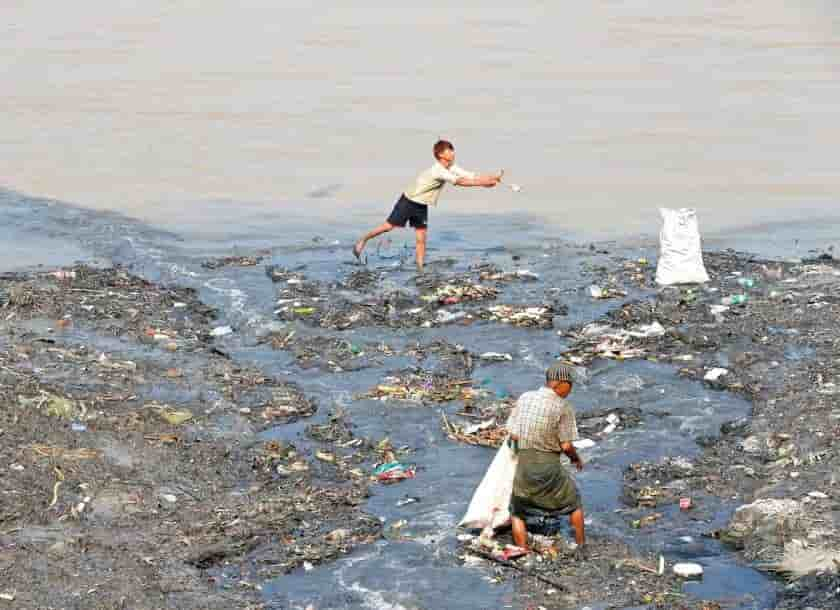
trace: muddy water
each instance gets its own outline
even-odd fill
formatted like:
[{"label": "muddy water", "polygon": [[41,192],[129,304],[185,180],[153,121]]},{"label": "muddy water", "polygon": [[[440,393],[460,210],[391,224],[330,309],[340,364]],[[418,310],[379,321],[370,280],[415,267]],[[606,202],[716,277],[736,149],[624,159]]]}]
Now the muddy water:
[{"label": "muddy water", "polygon": [[[6,193],[0,211],[13,224],[20,243],[26,236],[51,242],[51,261],[70,262],[80,256],[104,264],[121,263],[151,279],[196,287],[205,301],[221,308],[220,324],[231,324],[237,332],[218,341],[238,361],[256,364],[266,372],[294,378],[322,407],[313,419],[267,430],[262,437],[287,439],[304,448],[313,446],[304,434],[305,424],[321,422],[339,405],[348,412],[359,436],[390,437],[396,446],[405,445],[415,449],[407,459],[419,466],[417,479],[388,487],[375,486],[366,509],[384,521],[386,529],[402,519],[401,539],[384,539],[333,564],[262,583],[265,599],[279,608],[360,608],[389,609],[515,607],[512,584],[491,584],[489,570],[459,565],[454,528],[492,457],[490,450],[453,444],[441,432],[440,415],[461,410],[457,402],[439,408],[353,398],[410,362],[395,358],[358,372],[333,374],[297,368],[289,355],[258,345],[257,338],[278,324],[273,318],[274,288],[261,266],[208,271],[199,264],[209,256],[229,255],[236,247],[229,241],[196,240],[157,230],[118,215],[87,212],[55,202],[48,204]],[[705,580],[685,585],[686,592],[725,603],[727,607],[760,609],[772,604],[777,584],[739,562],[730,553],[701,534],[722,525],[735,505],[709,497],[697,498],[698,509],[688,514],[666,508],[662,518],[643,531],[633,529],[620,508],[622,471],[629,462],[681,455],[690,458],[699,452],[695,437],[716,433],[721,423],[747,414],[750,406],[741,399],[677,377],[669,366],[633,361],[624,363],[600,362],[590,368],[587,382],[577,385],[572,398],[580,414],[606,407],[638,407],[643,413],[641,426],[607,435],[583,454],[588,468],[577,477],[584,497],[590,534],[617,537],[639,548],[663,553],[668,560],[693,560],[705,565]],[[522,257],[518,264],[541,274],[541,282],[507,287],[503,298],[509,302],[539,302],[548,289],[556,289],[569,307],[569,316],[556,319],[560,327],[596,318],[620,302],[592,302],[587,292],[592,266],[609,265],[613,255],[656,257],[650,247],[603,244],[609,255],[548,236],[541,228],[522,224],[524,239],[510,247],[480,247],[455,223],[433,250],[432,265],[451,259],[454,271],[482,261],[512,268],[512,254]],[[394,332],[363,328],[341,334],[352,342],[383,340],[397,348],[442,337],[476,352],[503,351],[513,354],[513,362],[477,366],[473,378],[492,382],[494,390],[515,395],[538,386],[543,369],[565,346],[557,332],[479,325]],[[329,281],[347,273],[347,242],[287,237],[284,244],[271,249],[270,262],[288,267],[304,266],[308,277]],[[371,251],[370,266],[387,272],[385,281],[411,291],[413,272],[399,266],[406,245],[398,238]],[[503,233],[491,220],[483,227],[485,237]],[[184,400],[160,388],[160,400]],[[396,506],[405,497],[420,498],[417,503]],[[77,341],[88,342],[95,339],[79,334]],[[118,349],[102,342],[100,350]],[[628,299],[645,294],[635,290]]]},{"label": "muddy water", "polygon": [[507,167],[510,180],[523,186],[522,193],[477,191],[448,194],[444,206],[470,213],[524,212],[569,227],[616,234],[649,229],[656,204],[693,205],[709,230],[832,211],[840,183],[834,162],[840,115],[840,6],[829,0],[713,0],[701,3],[686,0],[567,3],[426,2],[413,7],[377,2],[354,3],[253,0],[238,3],[151,0],[140,4],[94,0],[66,5],[38,0],[0,5],[0,70],[4,85],[0,105],[0,186],[104,209],[116,209],[163,226],[182,219],[210,230],[225,230],[232,219],[240,230],[295,215],[330,220],[379,218],[416,171],[429,163],[429,144],[443,134],[455,140],[463,166],[481,169]]}]

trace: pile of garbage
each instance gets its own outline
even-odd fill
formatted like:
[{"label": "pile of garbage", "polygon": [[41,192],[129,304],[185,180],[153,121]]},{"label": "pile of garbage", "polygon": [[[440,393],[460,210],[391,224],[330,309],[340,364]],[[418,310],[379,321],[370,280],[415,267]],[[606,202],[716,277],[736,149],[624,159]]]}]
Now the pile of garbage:
[{"label": "pile of garbage", "polygon": [[101,269],[79,264],[71,269],[21,276],[16,280],[3,282],[7,297],[2,306],[3,317],[8,321],[19,321],[40,318],[54,320],[58,329],[68,329],[77,324],[93,328],[107,336],[131,338],[147,344],[158,344],[169,351],[199,349],[211,341],[210,325],[216,314],[215,310],[200,302],[195,291],[188,288],[160,287],[119,268]]},{"label": "pile of garbage", "polygon": [[589,293],[592,298],[600,300],[618,298],[628,296],[625,291],[613,286],[607,286],[603,287],[593,283],[589,288]]},{"label": "pile of garbage", "polygon": [[348,274],[344,279],[337,283],[335,287],[337,289],[353,290],[359,292],[367,292],[379,284],[382,278],[382,274],[377,271],[366,269],[357,269]]},{"label": "pile of garbage", "polygon": [[325,371],[338,372],[361,370],[373,365],[382,363],[381,357],[394,354],[390,347],[383,343],[355,343],[346,339],[320,335],[306,335],[293,331],[273,335],[271,339],[272,348],[289,351],[294,355],[296,364],[302,369],[320,368]]},{"label": "pile of garbage", "polygon": [[554,318],[557,313],[552,305],[535,306],[499,305],[480,310],[478,314],[482,319],[509,324],[513,326],[548,329],[553,328],[554,324]]},{"label": "pile of garbage", "polygon": [[473,401],[486,393],[482,390],[474,387],[471,379],[454,379],[446,376],[436,375],[417,369],[411,369],[385,378],[383,382],[358,398],[368,398],[386,401],[395,400],[414,402],[423,404],[448,402],[457,400]]},{"label": "pile of garbage", "polygon": [[479,278],[483,281],[508,282],[519,281],[527,282],[538,281],[540,276],[532,271],[524,269],[520,270],[504,271],[492,265],[487,265],[479,268]]},{"label": "pile of garbage", "polygon": [[636,407],[608,407],[593,410],[579,414],[577,418],[578,429],[580,437],[602,438],[615,432],[636,427],[642,422],[642,410]]},{"label": "pile of garbage", "polygon": [[622,495],[622,502],[631,507],[655,508],[663,505],[678,504],[682,497],[687,497],[687,491],[693,482],[689,479],[702,476],[691,461],[681,456],[663,458],[659,463],[643,462],[630,464],[625,470],[624,476],[625,480]]},{"label": "pile of garbage", "polygon": [[303,391],[294,383],[265,377],[258,373],[245,370],[234,370],[226,377],[226,398],[241,406],[239,410],[246,409],[245,413],[250,416],[262,418],[266,424],[289,423],[303,417],[309,417],[317,411],[317,404],[305,395]]},{"label": "pile of garbage", "polygon": [[469,423],[453,423],[442,413],[442,428],[449,438],[454,441],[466,444],[495,448],[499,448],[508,434],[507,430],[497,418],[493,417]]},{"label": "pile of garbage", "polygon": [[649,339],[662,336],[666,332],[664,327],[656,320],[648,324],[642,324],[628,329],[601,323],[590,323],[577,330],[571,329],[564,332],[565,336],[572,338],[572,344],[570,348],[561,353],[561,357],[577,365],[588,365],[598,358],[620,360],[646,357],[649,352]]},{"label": "pile of garbage", "polygon": [[437,288],[434,294],[429,297],[421,297],[425,300],[429,300],[433,299],[443,305],[453,305],[465,302],[491,299],[495,299],[498,293],[497,289],[493,287],[469,283],[467,284],[446,284]]},{"label": "pile of garbage", "polygon": [[422,346],[419,342],[407,348],[404,354],[416,358],[418,362],[424,366],[427,371],[434,375],[446,377],[453,379],[468,379],[473,372],[475,356],[461,344],[454,344],[444,340],[436,340]]},{"label": "pile of garbage", "polygon": [[227,267],[250,267],[255,266],[263,262],[266,258],[267,254],[262,255],[248,256],[232,256],[209,259],[202,262],[202,267],[209,270],[216,270]]}]

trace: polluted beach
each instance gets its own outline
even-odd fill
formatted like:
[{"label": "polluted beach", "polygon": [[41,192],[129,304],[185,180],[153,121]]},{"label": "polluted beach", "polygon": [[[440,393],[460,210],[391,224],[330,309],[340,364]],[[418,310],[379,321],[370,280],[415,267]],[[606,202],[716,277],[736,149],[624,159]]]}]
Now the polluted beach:
[{"label": "polluted beach", "polygon": [[[555,241],[513,251],[495,248],[459,257],[440,252],[421,276],[407,264],[372,254],[365,268],[346,261],[346,248],[313,243],[211,256],[188,252],[168,235],[127,219],[68,209],[86,220],[74,237],[86,240],[118,230],[132,236],[130,251],[103,238],[89,263],[7,272],[0,276],[3,497],[1,538],[3,593],[19,607],[133,607],[426,608],[547,607],[770,608],[835,607],[838,530],[835,523],[838,417],[835,404],[839,263],[826,253],[795,261],[767,259],[732,250],[697,252],[708,282],[660,286],[656,281],[660,248]],[[518,557],[508,528],[491,533],[457,526],[507,433],[505,425],[521,394],[541,385],[545,368],[558,359],[574,367],[578,450],[587,467],[575,475],[585,507],[588,557],[579,560],[566,518],[547,515],[528,521],[531,553]],[[53,204],[21,197],[34,227],[64,213]],[[747,297],[736,305],[720,305],[733,293]]]},{"label": "polluted beach", "polygon": [[835,125],[840,121],[840,11],[832,3],[724,2],[427,5],[167,2],[50,4],[37,1],[1,5],[0,67],[6,84],[0,107],[0,609],[458,610],[840,610],[840,267]]}]

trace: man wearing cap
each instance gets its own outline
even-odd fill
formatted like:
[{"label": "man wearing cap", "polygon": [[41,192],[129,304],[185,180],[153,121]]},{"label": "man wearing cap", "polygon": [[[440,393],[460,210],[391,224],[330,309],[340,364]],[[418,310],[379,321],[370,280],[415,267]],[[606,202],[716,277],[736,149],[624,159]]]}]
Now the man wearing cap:
[{"label": "man wearing cap", "polygon": [[576,418],[572,406],[565,399],[572,390],[573,373],[570,367],[558,363],[551,366],[546,372],[546,385],[538,390],[525,393],[520,397],[507,423],[507,428],[518,458],[511,499],[512,532],[515,545],[528,550],[528,538],[525,520],[528,515],[539,515],[545,512],[569,515],[571,527],[575,529],[575,539],[578,546],[578,553],[582,558],[585,540],[583,508],[578,490],[574,480],[565,467],[564,453],[579,471],[584,468],[572,442],[577,438]]}]

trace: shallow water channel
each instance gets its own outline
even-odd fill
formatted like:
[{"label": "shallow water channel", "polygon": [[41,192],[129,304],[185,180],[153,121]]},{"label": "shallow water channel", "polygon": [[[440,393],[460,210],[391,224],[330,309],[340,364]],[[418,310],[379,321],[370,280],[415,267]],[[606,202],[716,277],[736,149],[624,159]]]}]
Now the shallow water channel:
[{"label": "shallow water channel", "polygon": [[[200,261],[232,254],[232,243],[191,241],[113,216],[33,205],[17,216],[20,230],[52,235],[50,265],[58,258],[76,259],[80,248],[87,258],[124,264],[152,280],[197,287],[203,300],[221,309],[219,324],[230,324],[235,332],[218,340],[219,347],[239,361],[255,364],[267,373],[296,380],[321,407],[313,418],[262,432],[262,437],[288,439],[306,454],[318,447],[303,432],[308,423],[322,423],[337,406],[344,409],[355,426],[356,437],[391,438],[393,444],[414,449],[405,461],[418,465],[417,478],[389,486],[373,485],[366,510],[388,525],[405,519],[399,539],[387,537],[336,562],[261,583],[265,602],[275,608],[348,608],[403,609],[438,608],[476,609],[514,607],[514,580],[494,584],[490,569],[464,566],[457,556],[456,526],[493,455],[492,449],[455,444],[441,431],[441,411],[452,415],[461,409],[458,401],[435,408],[408,402],[354,399],[394,371],[409,365],[397,356],[358,371],[335,373],[297,367],[291,355],[257,343],[260,336],[280,323],[274,318],[275,288],[262,266],[205,270]],[[771,605],[778,584],[739,562],[733,554],[702,534],[722,525],[735,506],[709,496],[701,499],[696,510],[685,513],[665,506],[662,518],[643,530],[633,529],[621,510],[622,472],[629,463],[700,453],[695,437],[717,434],[721,423],[749,414],[749,404],[740,398],[679,377],[673,367],[644,361],[596,361],[569,397],[579,414],[610,407],[637,407],[644,413],[641,425],[598,438],[595,446],[582,452],[587,468],[576,476],[584,499],[589,534],[618,537],[635,547],[663,553],[668,561],[693,560],[705,566],[704,580],[685,584],[684,592],[720,601],[730,608],[764,608]],[[625,250],[613,243],[605,246],[607,254],[566,242],[524,242],[520,248],[498,247],[485,234],[483,247],[456,233],[432,243],[431,263],[447,273],[490,261],[505,269],[522,268],[541,274],[539,282],[507,285],[498,301],[539,303],[547,293],[568,305],[569,315],[558,317],[553,330],[519,329],[491,323],[409,330],[367,329],[319,332],[337,334],[354,343],[382,340],[395,347],[442,338],[477,353],[495,351],[511,353],[513,362],[477,364],[472,377],[513,396],[540,386],[542,371],[565,346],[562,327],[595,319],[623,301],[593,301],[588,291],[596,266],[613,266],[612,256],[654,256],[648,249]],[[292,269],[301,267],[310,279],[333,280],[350,273],[349,242],[287,238],[284,246],[274,246],[266,262]],[[413,264],[399,265],[410,234],[402,233],[381,249],[371,248],[369,266],[386,272],[384,283],[415,291]],[[420,498],[418,502],[397,506],[404,497]],[[237,252],[247,255],[251,243]],[[643,296],[638,290],[626,299]]]}]

